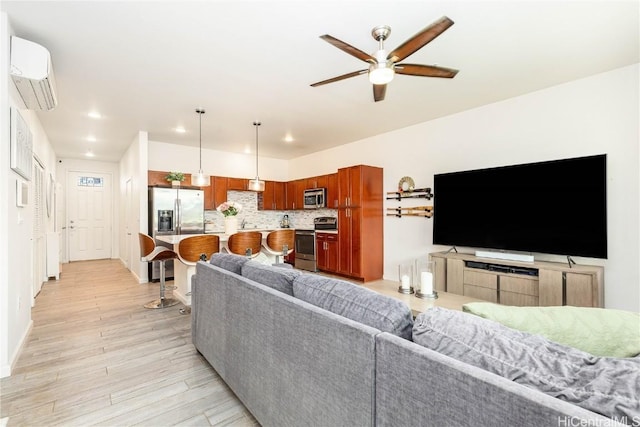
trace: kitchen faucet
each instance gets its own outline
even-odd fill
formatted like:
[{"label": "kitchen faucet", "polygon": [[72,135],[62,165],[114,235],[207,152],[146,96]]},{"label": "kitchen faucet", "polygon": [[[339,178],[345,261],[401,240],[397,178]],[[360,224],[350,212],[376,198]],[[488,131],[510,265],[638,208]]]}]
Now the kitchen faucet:
[{"label": "kitchen faucet", "polygon": [[244,217],[241,222],[241,229],[245,229],[245,227],[247,223],[246,219]]}]

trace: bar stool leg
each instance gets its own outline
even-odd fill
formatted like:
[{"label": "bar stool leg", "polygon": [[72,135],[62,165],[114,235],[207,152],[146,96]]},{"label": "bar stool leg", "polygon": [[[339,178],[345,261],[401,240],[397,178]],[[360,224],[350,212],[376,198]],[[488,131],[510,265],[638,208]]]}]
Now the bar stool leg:
[{"label": "bar stool leg", "polygon": [[165,260],[159,260],[160,266],[160,299],[154,300],[144,305],[145,308],[153,309],[157,309],[174,306],[180,302],[176,299],[172,298],[165,298],[165,292],[166,288],[165,283]]}]

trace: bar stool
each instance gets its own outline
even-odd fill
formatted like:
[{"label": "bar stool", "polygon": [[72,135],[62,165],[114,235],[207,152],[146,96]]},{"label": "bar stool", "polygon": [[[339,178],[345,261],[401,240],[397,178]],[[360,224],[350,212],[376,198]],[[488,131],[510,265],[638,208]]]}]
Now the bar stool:
[{"label": "bar stool", "polygon": [[174,251],[162,246],[156,246],[155,242],[150,236],[143,233],[138,233],[139,237],[141,256],[141,262],[159,262],[160,266],[160,298],[152,301],[144,305],[145,308],[154,309],[169,307],[177,304],[180,302],[173,298],[165,298],[165,291],[166,287],[165,278],[165,261],[178,258],[178,256]]},{"label": "bar stool", "polygon": [[262,245],[262,233],[255,231],[250,231],[248,232],[240,232],[230,235],[227,242],[227,250],[231,253],[248,256],[252,258],[257,256],[260,253]]},{"label": "bar stool", "polygon": [[219,236],[215,235],[199,235],[182,239],[178,245],[178,257],[181,262],[187,266],[187,279],[189,294],[190,292],[190,288],[191,278],[195,272],[195,267],[197,263],[204,255],[204,260],[209,260],[212,254],[219,252]]},{"label": "bar stool", "polygon": [[276,263],[280,263],[279,256],[285,256],[293,252],[295,241],[295,229],[281,229],[279,230],[274,230],[267,235],[266,242],[265,251],[270,254],[276,256]]}]

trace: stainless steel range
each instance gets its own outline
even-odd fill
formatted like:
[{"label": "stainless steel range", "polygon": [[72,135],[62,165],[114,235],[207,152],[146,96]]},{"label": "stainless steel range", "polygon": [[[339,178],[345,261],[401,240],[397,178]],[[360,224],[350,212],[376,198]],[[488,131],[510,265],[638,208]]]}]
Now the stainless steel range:
[{"label": "stainless steel range", "polygon": [[316,260],[315,230],[337,230],[337,217],[319,217],[314,219],[314,229],[296,229],[295,234],[295,267],[301,269],[315,272],[317,271]]}]

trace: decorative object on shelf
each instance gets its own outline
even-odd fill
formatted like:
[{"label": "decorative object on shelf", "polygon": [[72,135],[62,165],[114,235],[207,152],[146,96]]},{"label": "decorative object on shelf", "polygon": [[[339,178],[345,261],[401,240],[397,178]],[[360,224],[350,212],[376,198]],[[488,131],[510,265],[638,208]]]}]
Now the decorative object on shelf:
[{"label": "decorative object on shelf", "polygon": [[437,292],[434,291],[435,275],[435,262],[429,260],[426,258],[419,258],[415,260],[415,278],[414,282],[417,289],[414,295],[419,298],[427,298],[434,299],[438,298]]},{"label": "decorative object on shelf", "polygon": [[387,216],[394,216],[398,217],[407,216],[413,216],[431,218],[434,210],[433,206],[415,206],[413,207],[407,207],[387,208]]},{"label": "decorative object on shelf", "polygon": [[434,195],[433,194],[430,188],[420,188],[418,189],[414,188],[410,191],[401,191],[387,192],[386,200],[397,200],[399,201],[405,198],[424,198],[428,200],[432,199]]},{"label": "decorative object on shelf", "polygon": [[170,173],[166,175],[165,179],[169,182],[171,182],[172,186],[177,187],[175,186],[180,186],[181,182],[185,181],[185,176],[183,173],[179,172],[168,172]]},{"label": "decorative object on shelf", "polygon": [[248,185],[248,190],[252,191],[263,192],[265,188],[265,182],[260,179],[258,173],[258,129],[261,124],[262,123],[258,121],[254,121],[253,124],[256,130],[256,176],[254,180],[249,180]]},{"label": "decorative object on shelf", "polygon": [[413,179],[409,176],[405,176],[400,179],[398,186],[398,192],[413,192],[415,188],[415,184]]},{"label": "decorative object on shelf", "polygon": [[191,179],[191,184],[195,186],[204,187],[210,185],[210,176],[203,173],[202,166],[202,116],[205,112],[205,109],[199,108],[194,111],[199,115],[199,169],[196,174],[192,174]]},{"label": "decorative object on shelf", "polygon": [[414,289],[412,285],[413,276],[414,276],[413,272],[414,266],[412,263],[403,263],[399,265],[399,281],[400,285],[397,292],[404,294],[410,294],[414,293]]}]

